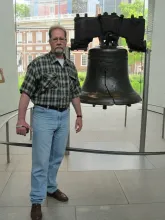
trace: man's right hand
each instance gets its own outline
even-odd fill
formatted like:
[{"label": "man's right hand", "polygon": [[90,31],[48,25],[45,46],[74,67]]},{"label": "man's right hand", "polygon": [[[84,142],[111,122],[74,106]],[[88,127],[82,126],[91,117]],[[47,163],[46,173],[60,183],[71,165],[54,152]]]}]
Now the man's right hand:
[{"label": "man's right hand", "polygon": [[26,136],[26,134],[30,131],[28,130],[32,130],[33,129],[29,126],[30,125],[25,122],[27,121],[18,121],[16,125],[16,132],[18,135],[22,135]]}]

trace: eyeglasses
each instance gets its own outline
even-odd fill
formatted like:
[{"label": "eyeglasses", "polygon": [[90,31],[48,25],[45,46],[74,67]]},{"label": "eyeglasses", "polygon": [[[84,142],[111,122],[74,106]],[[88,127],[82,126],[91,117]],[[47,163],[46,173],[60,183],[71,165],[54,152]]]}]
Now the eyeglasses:
[{"label": "eyeglasses", "polygon": [[58,38],[54,38],[51,40],[55,43],[59,42],[58,41],[58,40],[62,42],[66,41],[66,38],[60,38],[62,37]]}]

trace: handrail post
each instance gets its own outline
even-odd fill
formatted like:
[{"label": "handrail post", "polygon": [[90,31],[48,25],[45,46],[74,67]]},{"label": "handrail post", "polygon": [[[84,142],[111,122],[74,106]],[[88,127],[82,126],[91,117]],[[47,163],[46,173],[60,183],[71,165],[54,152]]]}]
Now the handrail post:
[{"label": "handrail post", "polygon": [[[70,130],[68,136],[67,144],[66,148],[70,148]],[[66,150],[65,153],[65,155],[69,155],[70,153],[70,152]]]},{"label": "handrail post", "polygon": [[162,129],[162,139],[164,139],[164,135],[165,125],[165,108],[163,108],[163,116]]},{"label": "handrail post", "polygon": [[[69,130],[67,143],[66,148],[69,148],[70,146],[70,106],[69,109]],[[70,48],[68,47],[66,47],[65,52],[66,57],[69,59],[70,59]],[[70,153],[70,152],[66,150],[65,153],[65,155],[69,155]]]},{"label": "handrail post", "polygon": [[149,83],[150,67],[150,62],[151,50],[149,49],[148,48],[145,54],[145,58],[144,79],[144,83],[143,96],[142,109],[141,122],[140,139],[140,145],[139,152],[145,152],[145,147],[146,133],[147,121],[148,105],[148,99]]},{"label": "handrail post", "polygon": [[124,125],[126,128],[127,120],[127,104],[125,107],[125,118]]},{"label": "handrail post", "polygon": [[[69,109],[69,127],[68,138],[66,148],[70,148],[70,107]],[[65,154],[66,155],[70,155],[70,151],[67,151],[66,149]]]},{"label": "handrail post", "polygon": [[[6,124],[6,142],[9,142],[9,121],[7,121]],[[6,145],[7,155],[7,163],[10,163],[10,153],[9,144]]]}]

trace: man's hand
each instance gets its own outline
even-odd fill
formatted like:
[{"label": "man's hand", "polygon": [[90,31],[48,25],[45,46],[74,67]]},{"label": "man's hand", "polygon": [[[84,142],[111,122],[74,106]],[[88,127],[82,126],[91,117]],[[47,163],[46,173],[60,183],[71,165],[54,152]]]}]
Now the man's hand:
[{"label": "man's hand", "polygon": [[80,132],[82,128],[82,118],[81,117],[77,117],[75,124],[75,127],[76,133]]},{"label": "man's hand", "polygon": [[27,109],[30,99],[28,95],[24,93],[22,93],[20,98],[19,107],[18,114],[18,118],[16,126],[16,132],[17,134],[26,136],[26,135],[29,131],[29,129],[32,130],[30,126],[28,126],[30,125],[26,123],[25,118]]},{"label": "man's hand", "polygon": [[32,132],[32,128],[29,126],[30,125],[25,122],[25,121],[21,120],[23,121],[18,121],[16,125],[16,132],[18,135],[22,135],[26,136],[26,135],[29,131],[30,129]]}]

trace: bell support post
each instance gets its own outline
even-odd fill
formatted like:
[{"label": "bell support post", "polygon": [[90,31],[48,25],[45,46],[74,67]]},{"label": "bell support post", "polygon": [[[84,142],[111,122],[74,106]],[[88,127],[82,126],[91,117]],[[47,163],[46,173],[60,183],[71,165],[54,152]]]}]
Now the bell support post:
[{"label": "bell support post", "polygon": [[150,67],[150,62],[151,50],[147,48],[146,52],[145,53],[144,70],[144,79],[143,96],[142,107],[141,124],[140,141],[140,146],[139,150],[140,152],[144,152],[145,150],[146,131],[147,121],[148,103],[148,97],[149,83]]}]

